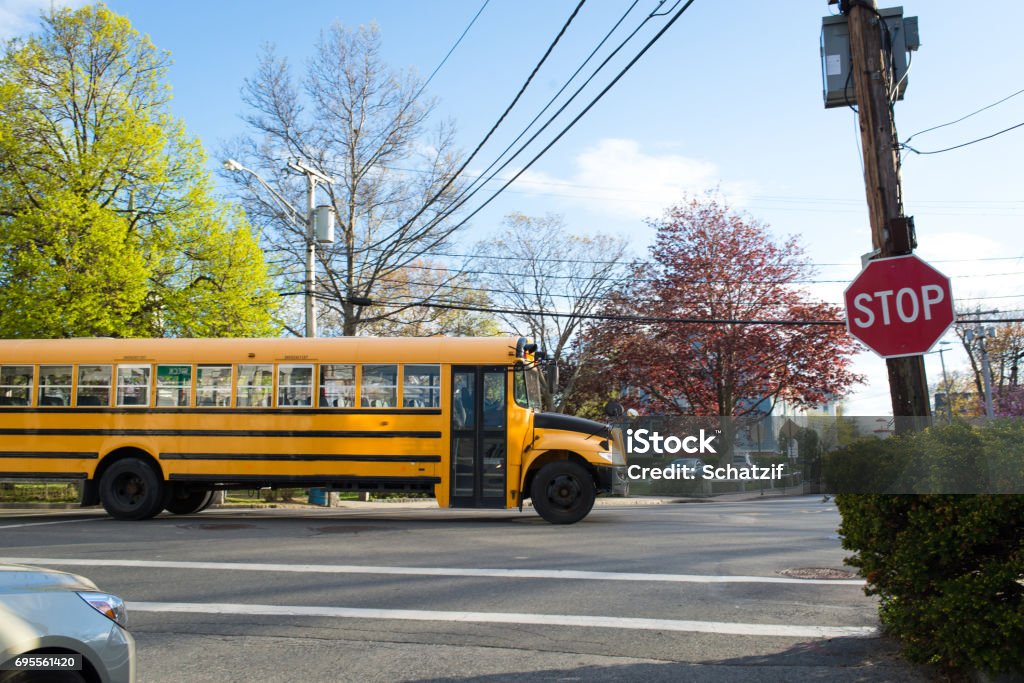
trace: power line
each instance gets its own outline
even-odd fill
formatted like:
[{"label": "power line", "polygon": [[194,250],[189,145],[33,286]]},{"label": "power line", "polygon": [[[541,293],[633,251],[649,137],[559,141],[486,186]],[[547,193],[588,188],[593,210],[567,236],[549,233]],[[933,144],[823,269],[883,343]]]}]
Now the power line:
[{"label": "power line", "polygon": [[418,92],[412,99],[416,101],[434,77],[444,65],[468,33],[491,0],[484,0],[483,4],[473,17],[462,33],[442,60],[422,85]]},{"label": "power line", "polygon": [[[492,195],[466,217],[450,228],[449,232],[453,232],[466,223],[501,194],[506,188],[535,163],[589,112],[607,93],[665,33],[682,15],[692,5],[695,0],[688,0],[665,25],[590,102],[583,110],[562,129],[559,133],[501,187],[496,190]],[[433,220],[435,223],[449,217],[481,188],[476,188],[468,196]],[[389,237],[376,243],[380,244],[387,241]],[[562,109],[553,116],[558,117]]]},{"label": "power line", "polygon": [[[474,150],[429,201],[428,201],[398,228],[382,240],[378,240],[378,244],[386,243],[411,225],[422,215],[424,211],[447,191],[495,132],[518,102],[540,69],[552,52],[567,30],[587,0],[580,0],[575,8],[513,99]],[[436,224],[440,219],[450,215],[450,211],[431,221]]]},{"label": "power line", "polygon": [[[686,284],[714,284],[735,285],[739,284],[770,285],[837,284],[849,284],[850,278],[830,279],[795,279],[781,278],[773,280],[757,280],[741,277],[737,279],[698,278],[668,278],[676,282]],[[524,275],[520,272],[494,270],[472,270],[464,273],[468,275],[484,275],[522,279]],[[582,282],[596,280],[607,280],[606,276],[588,276],[549,274],[542,278],[546,280],[569,280]],[[1012,272],[998,273],[960,274],[948,277],[957,279],[966,279],[978,277],[987,277],[1024,275],[1024,271],[1014,271]],[[398,270],[406,269],[442,272],[450,272],[451,268],[440,265],[428,265],[408,264]],[[667,278],[628,277],[629,281],[655,283]],[[530,260],[517,257],[494,257],[494,260]],[[584,260],[577,263],[586,263]],[[592,263],[603,263],[599,261]]]},{"label": "power line", "polygon": [[372,306],[387,306],[404,308],[413,307],[426,307],[453,310],[460,310],[521,316],[570,317],[579,319],[645,323],[713,324],[789,326],[827,326],[846,325],[845,321],[825,320],[767,319],[763,320],[745,319],[695,318],[686,318],[608,314],[583,314],[553,311],[537,311],[510,309],[501,309],[492,307],[454,304],[442,304],[425,302],[408,304],[390,304],[383,302],[371,302]]},{"label": "power line", "polygon": [[[453,211],[470,199],[520,154],[549,126],[580,93],[611,59],[643,26],[652,17],[649,16],[605,59],[591,75],[568,99],[550,119],[514,154],[501,165],[490,177],[486,177],[494,167],[519,141],[561,95],[565,90],[634,9],[639,0],[634,1],[575,71],[536,115],[495,159],[456,197]],[[480,179],[487,178],[474,189]],[[659,6],[666,1],[660,0]]]},{"label": "power line", "polygon": [[986,110],[996,106],[1024,92],[1023,88],[999,100],[972,112],[955,120],[925,129],[917,132],[908,137],[904,145],[916,136],[935,130],[958,123]]},{"label": "power line", "polygon": [[[466,258],[499,261],[511,261],[569,263],[608,265],[615,265],[616,261],[576,259],[545,258],[539,257],[486,255],[479,253],[464,253],[441,251],[424,251],[419,256],[428,257]],[[997,261],[1024,260],[1024,255],[1019,256],[987,257],[964,259],[944,259],[930,260],[929,263],[968,263]],[[814,268],[821,267],[860,267],[860,263],[852,262],[807,262],[808,267]],[[384,251],[384,248],[366,247],[359,251]],[[269,263],[284,263],[289,261],[283,260]]]},{"label": "power line", "polygon": [[[584,314],[568,312],[513,309],[504,309],[486,306],[421,302],[407,304],[370,301],[360,305],[387,307],[404,309],[408,308],[423,307],[447,310],[459,310],[519,316],[539,316],[559,318],[575,318],[585,320],[596,320],[650,324],[660,323],[706,325],[755,325],[778,326],[845,326],[847,321],[841,320],[756,319],[698,318],[623,315],[619,314]],[[1003,318],[974,320],[970,322],[991,323],[1024,322],[1024,318]]]},{"label": "power line", "polygon": [[939,154],[971,145],[986,140],[990,139],[1024,126],[1024,121],[1015,125],[983,137],[978,138],[970,141],[953,146],[937,150],[925,151],[920,151],[904,143],[900,145],[903,148],[907,149],[916,154],[923,155]]}]

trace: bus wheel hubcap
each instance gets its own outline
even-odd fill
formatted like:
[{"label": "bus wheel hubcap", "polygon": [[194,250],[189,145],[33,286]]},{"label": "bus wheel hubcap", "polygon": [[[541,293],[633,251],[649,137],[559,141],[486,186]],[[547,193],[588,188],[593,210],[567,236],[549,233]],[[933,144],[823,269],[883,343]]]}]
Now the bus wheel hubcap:
[{"label": "bus wheel hubcap", "polygon": [[575,503],[578,498],[580,491],[578,484],[573,477],[565,476],[561,476],[553,480],[549,487],[549,499],[554,503],[563,507],[568,507]]}]

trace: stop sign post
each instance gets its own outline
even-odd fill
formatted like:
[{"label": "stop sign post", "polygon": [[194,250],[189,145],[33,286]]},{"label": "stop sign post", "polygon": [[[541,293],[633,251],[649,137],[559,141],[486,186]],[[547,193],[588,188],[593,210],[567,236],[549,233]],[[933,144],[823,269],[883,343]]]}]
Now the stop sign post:
[{"label": "stop sign post", "polygon": [[950,280],[914,254],[871,260],[845,291],[844,296],[847,312],[846,321],[848,332],[885,359],[918,355],[928,352],[954,322],[955,318]]}]

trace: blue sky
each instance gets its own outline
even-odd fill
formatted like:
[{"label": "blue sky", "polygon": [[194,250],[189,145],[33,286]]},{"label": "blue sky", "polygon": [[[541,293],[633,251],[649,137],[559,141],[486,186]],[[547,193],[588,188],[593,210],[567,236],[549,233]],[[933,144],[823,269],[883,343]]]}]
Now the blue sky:
[{"label": "blue sky", "polygon": [[[573,230],[628,235],[640,256],[653,234],[644,222],[686,193],[720,186],[735,205],[770,225],[777,235],[798,235],[812,260],[822,266],[814,294],[836,303],[871,245],[854,114],[847,109],[823,109],[819,41],[821,17],[833,11],[824,2],[776,3],[699,0],[581,122],[500,198],[475,217],[462,239],[469,244],[497,227],[508,211],[562,213]],[[320,30],[337,19],[349,27],[375,21],[381,29],[385,59],[397,67],[432,73],[484,1],[267,2],[114,0],[108,3],[175,59],[169,77],[175,95],[174,110],[206,146],[214,169],[220,144],[244,131],[239,90],[266,42],[301,68]],[[1024,134],[1024,128],[947,154],[905,157],[903,181],[907,212],[916,216],[920,255],[952,278],[958,300],[1004,310],[1024,309],[1024,203],[1020,171]],[[903,13],[919,16],[922,47],[914,56],[905,99],[895,107],[901,138],[973,111],[1023,88],[1024,41],[1018,40],[1024,6],[1007,0],[982,3],[906,1]],[[577,3],[542,0],[491,0],[469,33],[431,83],[428,92],[439,100],[438,114],[455,120],[460,147],[471,150],[496,120]],[[515,111],[480,158],[489,162],[550,98],[628,6],[626,2],[589,0]],[[1024,122],[1024,93],[963,122],[913,139],[919,150],[943,149]],[[890,413],[884,361],[867,351],[857,357],[857,370],[870,380],[848,403],[851,414]],[[0,0],[0,34],[6,37],[32,29],[43,0]],[[631,57],[662,24],[652,20],[624,52]],[[629,27],[658,5],[656,0],[642,0],[627,21]],[[927,356],[929,379],[940,378],[938,355]],[[946,359],[952,369],[965,364],[956,353]]]}]

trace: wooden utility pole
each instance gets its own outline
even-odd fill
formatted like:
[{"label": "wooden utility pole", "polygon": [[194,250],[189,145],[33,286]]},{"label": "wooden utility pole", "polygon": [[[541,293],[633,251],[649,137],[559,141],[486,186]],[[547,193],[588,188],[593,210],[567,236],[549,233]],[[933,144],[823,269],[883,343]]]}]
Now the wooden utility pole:
[{"label": "wooden utility pole", "polygon": [[[913,249],[911,230],[903,213],[899,171],[899,153],[890,97],[895,97],[895,77],[890,71],[882,25],[874,0],[850,0],[848,19],[852,74],[858,108],[864,163],[865,186],[869,210],[873,245],[881,258],[911,253]],[[913,416],[926,417],[931,415],[923,355],[887,359],[893,415],[897,417]]]}]

